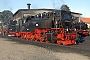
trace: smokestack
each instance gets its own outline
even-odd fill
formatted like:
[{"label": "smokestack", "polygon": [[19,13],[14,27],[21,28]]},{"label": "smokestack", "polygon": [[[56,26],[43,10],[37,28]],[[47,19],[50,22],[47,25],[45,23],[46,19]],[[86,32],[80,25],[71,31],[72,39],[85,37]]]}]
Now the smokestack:
[{"label": "smokestack", "polygon": [[32,4],[28,3],[27,5],[28,9],[30,9],[30,5]]}]

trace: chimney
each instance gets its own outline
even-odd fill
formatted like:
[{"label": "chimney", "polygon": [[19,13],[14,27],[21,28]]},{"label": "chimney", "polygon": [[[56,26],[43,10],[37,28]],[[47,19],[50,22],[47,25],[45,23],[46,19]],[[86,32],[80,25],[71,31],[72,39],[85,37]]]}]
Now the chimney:
[{"label": "chimney", "polygon": [[28,3],[27,5],[28,9],[30,9],[30,5],[32,4]]}]

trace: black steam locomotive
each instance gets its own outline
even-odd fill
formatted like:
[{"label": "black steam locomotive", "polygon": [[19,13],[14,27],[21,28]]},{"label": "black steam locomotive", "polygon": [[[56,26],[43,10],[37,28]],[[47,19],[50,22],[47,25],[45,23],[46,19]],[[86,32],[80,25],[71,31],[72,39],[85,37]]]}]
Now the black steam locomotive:
[{"label": "black steam locomotive", "polygon": [[9,20],[7,24],[7,28],[8,27],[6,31],[6,34],[9,36],[15,36],[15,34],[17,31],[17,21],[15,20]]},{"label": "black steam locomotive", "polygon": [[57,42],[59,44],[76,44],[77,34],[78,33],[74,30],[79,28],[78,27],[82,24],[79,25],[78,21],[77,23],[76,20],[75,16],[71,15],[75,13],[72,12],[63,10],[54,10],[56,11],[45,13],[47,12],[41,13],[43,14],[38,14],[34,16],[30,16],[24,20],[18,22],[18,25],[17,22],[13,20],[11,21],[10,22],[8,32],[9,30],[9,36],[16,36],[21,38],[25,38],[27,40],[33,40],[37,41],[39,40],[41,42],[54,42],[52,43]]},{"label": "black steam locomotive", "polygon": [[16,27],[17,21],[15,20],[9,20],[8,31],[11,32],[16,32]]}]

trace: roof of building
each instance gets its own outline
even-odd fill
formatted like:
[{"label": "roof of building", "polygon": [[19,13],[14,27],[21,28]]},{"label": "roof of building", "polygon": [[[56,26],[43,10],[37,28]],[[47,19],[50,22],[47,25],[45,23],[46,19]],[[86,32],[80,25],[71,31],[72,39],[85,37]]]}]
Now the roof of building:
[{"label": "roof of building", "polygon": [[50,11],[54,11],[56,9],[18,9],[20,10],[16,11],[14,15],[15,15],[19,12],[26,13],[33,13],[35,11],[43,10]]},{"label": "roof of building", "polygon": [[[48,11],[55,11],[57,9],[19,9],[19,10],[15,12],[14,16],[19,12],[25,13],[29,13],[29,14],[34,12],[35,11],[43,10]],[[81,13],[72,12],[73,14],[77,14],[82,15]]]},{"label": "roof of building", "polygon": [[82,17],[80,18],[83,22],[88,23],[90,24],[90,18],[86,18]]}]

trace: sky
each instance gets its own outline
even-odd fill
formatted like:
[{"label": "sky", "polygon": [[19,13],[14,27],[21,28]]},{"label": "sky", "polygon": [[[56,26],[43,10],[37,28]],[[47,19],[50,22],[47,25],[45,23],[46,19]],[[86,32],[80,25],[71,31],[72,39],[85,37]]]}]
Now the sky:
[{"label": "sky", "polygon": [[39,9],[43,8],[54,9],[52,8],[56,9],[60,9],[61,5],[65,4],[68,5],[72,12],[82,13],[83,15],[81,16],[85,17],[89,17],[90,19],[90,6],[89,8],[90,4],[90,0],[0,0],[0,12],[4,11],[5,10],[9,10],[13,12],[14,13],[19,9],[27,9],[27,3],[30,3],[31,5],[31,9]]}]

